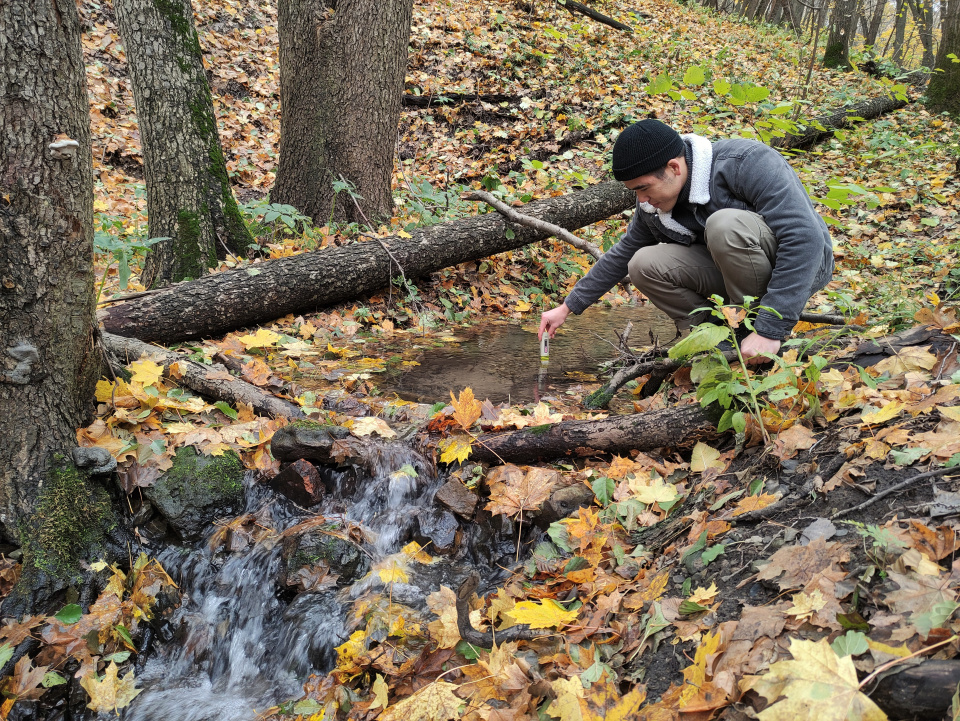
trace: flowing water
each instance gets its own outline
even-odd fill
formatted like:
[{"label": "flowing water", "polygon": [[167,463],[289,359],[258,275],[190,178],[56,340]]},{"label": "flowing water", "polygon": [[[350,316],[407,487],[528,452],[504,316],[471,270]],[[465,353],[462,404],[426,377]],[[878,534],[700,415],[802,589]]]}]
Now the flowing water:
[{"label": "flowing water", "polygon": [[[302,683],[310,673],[327,671],[336,659],[334,648],[348,638],[346,623],[350,600],[376,584],[368,578],[344,589],[299,594],[290,604],[277,589],[282,563],[279,533],[304,519],[303,513],[262,484],[249,483],[247,513],[257,513],[258,524],[274,531],[240,553],[213,552],[205,542],[196,548],[168,547],[158,558],[180,587],[184,597],[168,626],[170,637],[138,672],[138,685],[144,689],[122,716],[125,721],[252,721],[258,711],[301,695]],[[328,519],[352,522],[361,526],[374,561],[399,550],[409,539],[412,518],[420,508],[432,507],[433,496],[440,482],[423,458],[401,443],[384,443],[366,463],[360,478],[354,473],[337,474],[332,491],[318,513]],[[455,587],[468,570],[467,564],[486,559],[489,564],[512,550],[512,532],[501,539],[479,538],[471,529],[464,534],[469,553],[461,554],[461,562],[440,564],[407,584],[394,584],[393,600],[422,607],[427,594],[442,584]]]},{"label": "flowing water", "polygon": [[579,316],[570,315],[550,345],[549,364],[541,365],[537,326],[521,326],[513,323],[495,322],[456,332],[457,343],[446,343],[443,348],[424,348],[415,356],[405,355],[421,364],[402,371],[396,371],[378,379],[377,386],[383,393],[396,392],[402,399],[430,403],[449,400],[449,391],[471,387],[476,397],[498,403],[525,404],[561,394],[578,383],[595,380],[600,364],[616,357],[619,338],[629,320],[633,325],[630,338],[631,346],[649,344],[651,334],[662,342],[669,341],[675,333],[675,327],[666,315],[651,305],[641,306],[632,305],[611,309],[593,306]]}]

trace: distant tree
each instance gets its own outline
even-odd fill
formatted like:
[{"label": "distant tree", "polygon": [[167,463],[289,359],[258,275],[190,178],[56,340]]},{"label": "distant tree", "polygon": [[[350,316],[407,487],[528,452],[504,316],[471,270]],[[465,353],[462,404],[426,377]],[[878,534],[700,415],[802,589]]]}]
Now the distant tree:
[{"label": "distant tree", "polygon": [[209,87],[204,68],[190,0],[116,0],[114,5],[127,60],[139,124],[144,162],[147,195],[148,227],[150,237],[165,237],[147,255],[142,280],[146,286],[159,286],[203,275],[227,250],[242,255],[253,241],[242,219],[230,186]]},{"label": "distant tree", "polygon": [[79,560],[91,558],[111,521],[107,490],[93,483],[72,464],[72,451],[77,447],[76,429],[88,421],[100,368],[94,341],[93,202],[90,122],[76,0],[6,0],[0,4],[0,186],[0,478],[0,535],[23,548],[23,570],[16,591],[4,602],[4,615],[18,615],[32,609],[49,611],[49,594],[65,587],[79,570]]},{"label": "distant tree", "polygon": [[947,0],[942,10],[941,23],[941,41],[934,66],[936,70],[930,78],[927,95],[929,99],[928,104],[929,109],[934,112],[946,111],[960,115],[960,51],[960,0]]},{"label": "distant tree", "polygon": [[898,0],[894,22],[892,58],[895,65],[901,68],[904,64],[905,56],[905,41],[906,31],[907,5],[906,0]]},{"label": "distant tree", "polygon": [[337,194],[333,184],[347,181],[370,222],[393,216],[391,181],[407,56],[413,0],[278,0],[281,102],[281,126],[277,178],[270,194],[271,201],[292,205],[319,223],[331,218],[363,221],[347,193]]},{"label": "distant tree", "polygon": [[934,24],[932,5],[925,0],[907,0],[917,26],[923,52],[920,64],[924,67],[931,69],[934,65],[933,34]]},{"label": "distant tree", "polygon": [[835,0],[829,23],[828,36],[823,59],[824,66],[831,68],[852,68],[849,56],[850,44],[857,25],[859,0]]}]

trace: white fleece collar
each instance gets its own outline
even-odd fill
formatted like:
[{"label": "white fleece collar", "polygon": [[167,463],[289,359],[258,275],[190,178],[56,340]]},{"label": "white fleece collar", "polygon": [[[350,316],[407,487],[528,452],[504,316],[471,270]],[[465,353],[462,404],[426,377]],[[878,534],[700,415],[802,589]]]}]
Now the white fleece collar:
[{"label": "white fleece collar", "polygon": [[[692,166],[689,170],[690,174],[690,185],[689,202],[694,204],[701,205],[708,203],[710,199],[710,173],[712,166],[712,143],[704,137],[693,134],[684,134],[680,137],[691,145]],[[664,212],[645,202],[638,205],[646,213],[658,213],[661,223],[668,229],[685,236],[694,237],[694,233],[673,219],[671,211]]]}]

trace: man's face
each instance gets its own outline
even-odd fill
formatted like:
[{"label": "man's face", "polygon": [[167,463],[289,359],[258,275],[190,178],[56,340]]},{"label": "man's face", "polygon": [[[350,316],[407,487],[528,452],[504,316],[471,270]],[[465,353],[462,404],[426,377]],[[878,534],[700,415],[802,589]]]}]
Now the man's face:
[{"label": "man's face", "polygon": [[675,158],[670,160],[664,170],[662,179],[653,173],[644,175],[624,182],[625,187],[635,193],[639,202],[646,202],[663,212],[668,212],[673,209],[685,184],[687,175],[686,162],[680,158]]}]

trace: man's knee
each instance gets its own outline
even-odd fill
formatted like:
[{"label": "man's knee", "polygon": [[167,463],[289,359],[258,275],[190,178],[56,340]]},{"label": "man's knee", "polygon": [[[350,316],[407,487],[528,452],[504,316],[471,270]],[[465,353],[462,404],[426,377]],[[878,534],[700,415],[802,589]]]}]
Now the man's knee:
[{"label": "man's knee", "polygon": [[747,250],[761,249],[772,263],[776,253],[776,240],[761,216],[751,211],[727,208],[713,213],[707,220],[704,231],[706,244],[712,256],[718,261],[729,253],[737,253]]}]

